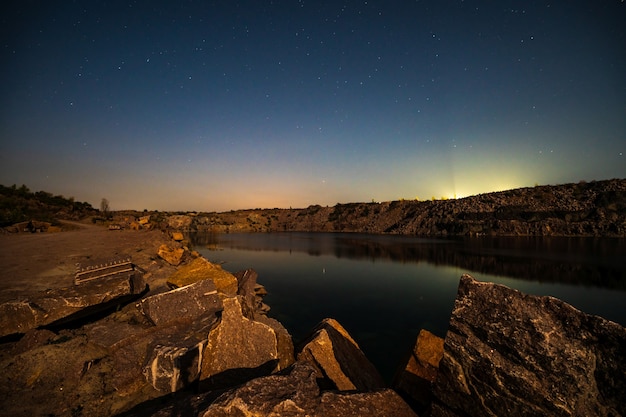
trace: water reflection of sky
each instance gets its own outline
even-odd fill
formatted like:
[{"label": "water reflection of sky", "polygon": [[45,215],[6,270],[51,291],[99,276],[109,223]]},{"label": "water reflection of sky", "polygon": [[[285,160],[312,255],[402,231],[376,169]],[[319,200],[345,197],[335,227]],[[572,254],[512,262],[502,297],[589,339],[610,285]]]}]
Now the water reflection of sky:
[{"label": "water reflection of sky", "polygon": [[[259,281],[269,292],[265,300],[271,307],[270,315],[284,323],[296,341],[302,338],[323,318],[332,317],[338,320],[354,337],[368,356],[389,380],[400,357],[411,347],[419,330],[425,328],[443,337],[446,331],[460,276],[468,272],[478,280],[497,282],[530,294],[555,296],[590,314],[596,314],[626,325],[626,313],[623,307],[626,297],[623,284],[613,282],[619,289],[594,286],[592,281],[580,284],[578,277],[571,283],[553,276],[538,276],[533,280],[483,272],[496,263],[513,260],[513,267],[500,265],[494,271],[536,272],[548,274],[584,271],[587,266],[563,261],[562,252],[546,253],[543,247],[534,248],[543,260],[527,256],[533,251],[511,248],[491,248],[480,254],[473,248],[468,248],[451,241],[428,241],[389,236],[359,240],[358,235],[298,234],[222,235],[218,242],[196,241],[195,248],[211,261],[222,263],[224,268],[232,272],[252,268],[259,272]],[[539,267],[520,268],[522,262],[538,262]],[[612,271],[614,281],[623,276],[623,270]],[[559,258],[545,264],[545,258]],[[502,249],[513,253],[502,256]],[[207,250],[206,245],[220,250]],[[484,257],[483,264],[475,260]],[[495,251],[497,256],[486,254]]]}]

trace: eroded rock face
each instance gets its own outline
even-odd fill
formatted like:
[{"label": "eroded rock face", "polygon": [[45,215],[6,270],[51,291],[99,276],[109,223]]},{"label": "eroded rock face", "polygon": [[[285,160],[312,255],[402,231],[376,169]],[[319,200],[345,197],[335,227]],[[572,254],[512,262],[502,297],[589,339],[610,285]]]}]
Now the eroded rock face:
[{"label": "eroded rock face", "polygon": [[388,389],[365,393],[348,393],[325,392],[321,394],[316,382],[317,371],[310,363],[298,362],[284,374],[273,375],[255,379],[238,388],[223,394],[200,415],[204,417],[267,416],[303,416],[318,417],[380,416],[417,417],[408,405],[393,391]]},{"label": "eroded rock face", "polygon": [[341,391],[351,390],[370,391],[384,387],[384,381],[378,372],[345,329],[334,319],[327,318],[317,325],[312,334],[302,345],[297,356],[298,361],[306,361],[313,365],[318,371],[317,377],[321,380],[322,384]]},{"label": "eroded rock face", "polygon": [[530,296],[497,284],[477,282],[470,275],[464,275],[461,280],[444,347],[444,352],[434,390],[433,416],[472,416],[505,415],[528,416],[542,415],[559,416],[613,416],[626,414],[626,376],[626,328],[597,316],[588,315],[555,298]]}]

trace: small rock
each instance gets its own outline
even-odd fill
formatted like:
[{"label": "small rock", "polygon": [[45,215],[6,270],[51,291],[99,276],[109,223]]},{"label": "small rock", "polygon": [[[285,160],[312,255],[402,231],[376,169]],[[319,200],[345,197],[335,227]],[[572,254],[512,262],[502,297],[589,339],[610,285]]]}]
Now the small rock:
[{"label": "small rock", "polygon": [[165,244],[164,244],[159,247],[157,254],[158,256],[170,264],[170,265],[177,266],[181,264],[185,251],[181,248],[172,248]]}]

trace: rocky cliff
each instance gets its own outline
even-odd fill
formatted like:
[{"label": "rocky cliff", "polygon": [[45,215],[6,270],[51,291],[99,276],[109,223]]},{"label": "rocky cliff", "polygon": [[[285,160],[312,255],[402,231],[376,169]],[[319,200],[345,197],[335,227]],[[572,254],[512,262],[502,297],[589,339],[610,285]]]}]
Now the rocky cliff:
[{"label": "rocky cliff", "polygon": [[475,236],[479,235],[510,236],[626,236],[626,178],[552,186],[538,186],[485,194],[458,199],[421,201],[407,200],[384,202],[338,204],[333,207],[312,206],[302,209],[263,209],[234,211],[222,213],[201,213],[181,222],[180,216],[169,226],[175,228],[184,223],[186,230],[225,232],[262,232],[295,231],[347,232],[382,233],[427,236]]}]

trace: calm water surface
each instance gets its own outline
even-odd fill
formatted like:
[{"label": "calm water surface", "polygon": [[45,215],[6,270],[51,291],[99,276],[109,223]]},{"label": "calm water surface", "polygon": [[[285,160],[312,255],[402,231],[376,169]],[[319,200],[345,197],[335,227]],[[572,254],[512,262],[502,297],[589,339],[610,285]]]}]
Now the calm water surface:
[{"label": "calm water surface", "polygon": [[194,248],[210,261],[220,263],[231,272],[252,268],[259,273],[259,281],[269,292],[264,301],[272,307],[269,315],[281,321],[293,336],[295,342],[305,337],[316,324],[326,317],[336,318],[357,341],[362,349],[387,380],[391,378],[401,359],[412,346],[420,329],[424,328],[444,338],[461,274],[469,273],[480,281],[497,282],[530,294],[555,296],[590,314],[597,314],[626,326],[626,241],[621,239],[543,238],[506,238],[442,240],[382,235],[315,233],[221,234],[196,233],[189,235]]}]

